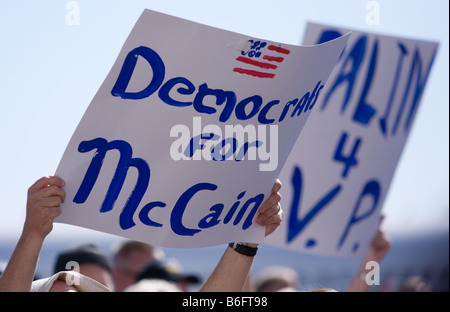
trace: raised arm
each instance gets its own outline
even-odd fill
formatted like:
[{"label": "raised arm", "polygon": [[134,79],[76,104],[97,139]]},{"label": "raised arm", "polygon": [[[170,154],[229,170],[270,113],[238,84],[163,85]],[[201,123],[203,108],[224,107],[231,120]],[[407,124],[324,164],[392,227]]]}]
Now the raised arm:
[{"label": "raised arm", "polygon": [[391,247],[391,243],[389,238],[386,235],[381,228],[381,224],[384,217],[381,217],[380,220],[379,227],[372,239],[369,251],[365,255],[360,266],[357,274],[352,280],[347,290],[349,292],[367,292],[369,289],[369,285],[366,280],[367,275],[370,270],[366,268],[366,264],[371,261],[376,261],[378,264],[382,261],[389,251]]},{"label": "raised arm", "polygon": [[53,227],[53,221],[61,212],[61,203],[63,203],[65,198],[65,193],[62,188],[65,182],[60,178],[55,176],[44,177],[35,182],[28,190],[26,213],[26,217],[21,235],[14,251],[3,274],[0,278],[0,292],[10,291],[11,292],[29,292],[34,276],[40,252],[44,239],[51,231]]},{"label": "raised arm", "polygon": [[[199,291],[208,292],[241,292],[253,262],[253,256],[257,249],[258,245],[249,243],[235,243],[227,247],[219,262],[210,276]],[[269,235],[281,224],[283,213],[279,204],[281,197],[278,192],[282,186],[278,179],[273,187],[271,196],[263,203],[259,209],[259,214],[255,221],[258,224],[266,227],[265,236]],[[242,249],[244,253],[248,252],[248,256],[237,251]]]}]

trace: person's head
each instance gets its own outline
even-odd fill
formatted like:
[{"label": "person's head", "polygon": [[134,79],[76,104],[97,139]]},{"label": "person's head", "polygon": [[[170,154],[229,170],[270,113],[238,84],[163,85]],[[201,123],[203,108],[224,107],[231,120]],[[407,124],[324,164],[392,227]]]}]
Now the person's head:
[{"label": "person's head", "polygon": [[336,289],[332,288],[318,288],[310,290],[310,292],[339,292]]},{"label": "person's head", "polygon": [[127,287],[124,291],[127,292],[180,292],[181,290],[175,283],[166,280],[158,279],[143,279],[136,283]]},{"label": "person's head", "polygon": [[92,244],[87,244],[68,249],[60,253],[57,257],[54,270],[54,273],[65,271],[73,270],[78,272],[97,281],[112,290],[114,290],[114,284],[112,276],[112,269],[108,258],[104,252],[98,247]]},{"label": "person's head", "polygon": [[184,291],[188,291],[191,284],[195,284],[200,283],[201,279],[197,275],[193,274],[188,274],[182,273],[181,269],[178,265],[165,262],[161,261],[155,261],[146,267],[138,276],[136,282],[147,279],[157,279],[164,280],[175,283],[180,290]]},{"label": "person's head", "polygon": [[282,289],[294,289],[298,290],[300,286],[299,285],[298,276],[297,272],[293,269],[288,267],[282,266],[272,266],[265,268],[255,275],[254,283],[255,291],[260,292],[273,292],[278,291]]},{"label": "person's head", "polygon": [[431,285],[429,281],[427,280],[422,276],[418,275],[414,275],[409,277],[405,280],[403,282],[400,286],[398,290],[400,292],[430,292],[431,290]]},{"label": "person's head", "polygon": [[137,241],[124,241],[115,246],[113,250],[113,275],[116,291],[123,291],[135,282],[138,275],[146,266],[153,262],[164,258],[164,254],[161,249],[151,245]]},{"label": "person's head", "polygon": [[78,272],[74,271],[63,271],[57,273],[50,277],[36,280],[32,282],[30,291],[33,292],[110,292],[111,290],[95,280],[88,277]]}]

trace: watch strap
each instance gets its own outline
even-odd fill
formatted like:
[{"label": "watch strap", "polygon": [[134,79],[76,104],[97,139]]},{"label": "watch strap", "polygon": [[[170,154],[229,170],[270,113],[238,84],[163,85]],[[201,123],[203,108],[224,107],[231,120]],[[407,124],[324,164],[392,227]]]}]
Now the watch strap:
[{"label": "watch strap", "polygon": [[256,247],[252,247],[244,245],[240,243],[234,242],[230,243],[229,242],[229,247],[231,248],[240,254],[245,255],[251,257],[255,256],[257,252],[258,248]]}]

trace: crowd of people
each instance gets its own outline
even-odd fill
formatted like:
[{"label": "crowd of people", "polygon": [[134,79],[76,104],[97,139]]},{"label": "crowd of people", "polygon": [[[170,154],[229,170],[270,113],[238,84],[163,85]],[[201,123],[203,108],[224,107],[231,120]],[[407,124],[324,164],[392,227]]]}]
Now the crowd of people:
[{"label": "crowd of people", "polygon": [[[0,267],[0,292],[115,292],[189,292],[192,285],[200,285],[199,291],[231,292],[244,291],[252,292],[303,291],[296,271],[291,268],[276,265],[267,268],[254,277],[251,273],[251,267],[258,248],[258,244],[244,243],[230,243],[208,278],[204,282],[199,275],[185,273],[177,264],[166,261],[164,254],[160,248],[139,241],[125,240],[115,246],[111,257],[99,247],[92,244],[83,245],[61,251],[56,258],[52,276],[36,280],[35,273],[39,256],[43,242],[53,227],[53,221],[61,212],[61,205],[65,200],[64,181],[56,176],[46,176],[37,181],[28,189],[26,216],[22,233],[10,259]],[[390,240],[381,229],[382,218],[379,227],[373,238],[370,248],[346,291],[353,292],[368,292],[370,286],[367,282],[368,270],[366,264],[371,261],[381,262],[391,248]],[[283,213],[280,204],[281,197],[279,193],[282,184],[277,180],[273,187],[271,196],[262,204],[255,222],[266,227],[265,235],[270,235],[282,223]],[[410,285],[405,285],[404,291],[429,291],[429,285],[412,280]],[[311,290],[318,292],[335,292],[334,288],[319,288]]]}]

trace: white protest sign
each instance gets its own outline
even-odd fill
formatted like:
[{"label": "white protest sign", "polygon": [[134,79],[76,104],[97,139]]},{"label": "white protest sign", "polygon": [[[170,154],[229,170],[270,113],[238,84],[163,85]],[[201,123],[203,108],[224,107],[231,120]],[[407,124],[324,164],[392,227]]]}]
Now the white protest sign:
[{"label": "white protest sign", "polygon": [[[342,55],[325,86],[322,94],[291,152],[280,175],[280,179],[283,183],[281,204],[285,213],[284,223],[265,243],[291,249],[324,255],[341,256],[361,255],[367,248],[379,222],[380,211],[401,153],[414,119],[438,47],[437,43],[385,36],[351,30],[352,34]],[[303,44],[315,44],[326,41],[349,31],[326,25],[308,24]]]},{"label": "white protest sign", "polygon": [[145,9],[132,30],[111,70],[86,111],[67,147],[56,173],[66,181],[67,198],[56,221],[88,228],[167,247],[200,247],[236,241],[262,242],[265,230],[253,222],[258,208],[270,194],[273,185],[286,159],[348,39],[348,35],[322,45],[303,47],[272,42],[218,29]]}]

